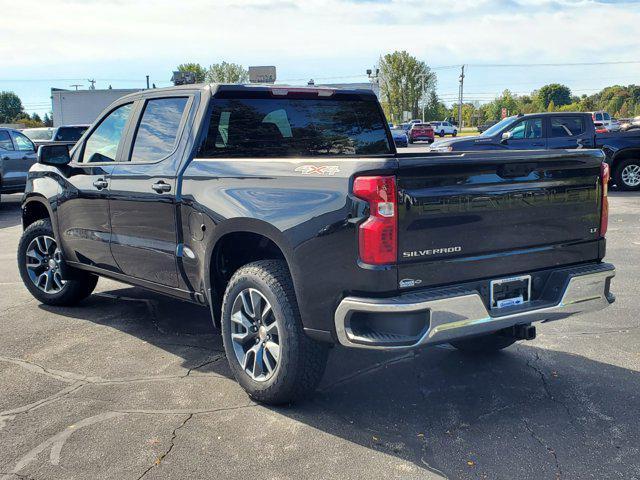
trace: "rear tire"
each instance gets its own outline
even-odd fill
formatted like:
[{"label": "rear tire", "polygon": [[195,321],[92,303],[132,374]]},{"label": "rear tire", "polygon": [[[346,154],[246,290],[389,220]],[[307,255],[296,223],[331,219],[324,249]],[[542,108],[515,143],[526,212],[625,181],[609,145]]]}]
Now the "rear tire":
[{"label": "rear tire", "polygon": [[328,352],[327,346],[311,339],[304,332],[291,277],[286,263],[282,260],[260,260],[241,267],[232,277],[225,291],[222,308],[222,334],[226,355],[235,378],[251,398],[263,403],[275,405],[294,402],[306,398],[314,392],[324,373]]},{"label": "rear tire", "polygon": [[627,191],[635,191],[640,190],[640,159],[627,159],[620,162],[615,171],[614,179],[617,186],[621,189]]},{"label": "rear tire", "polygon": [[452,134],[453,137],[456,137],[457,136],[457,132],[455,129]]},{"label": "rear tire", "polygon": [[462,340],[450,342],[450,344],[460,351],[472,353],[490,353],[499,351],[512,345],[517,341],[515,338],[501,334],[501,332],[494,332],[494,333]]},{"label": "rear tire", "polygon": [[445,132],[446,131],[442,130],[439,132],[439,136],[441,137],[445,137]]},{"label": "rear tire", "polygon": [[70,267],[62,265],[63,260],[49,219],[43,219],[33,223],[24,231],[20,239],[17,258],[20,275],[25,286],[34,297],[42,303],[55,306],[68,306],[76,304],[90,295],[97,284],[98,276],[84,271],[73,269],[73,278],[63,278],[61,270]]}]

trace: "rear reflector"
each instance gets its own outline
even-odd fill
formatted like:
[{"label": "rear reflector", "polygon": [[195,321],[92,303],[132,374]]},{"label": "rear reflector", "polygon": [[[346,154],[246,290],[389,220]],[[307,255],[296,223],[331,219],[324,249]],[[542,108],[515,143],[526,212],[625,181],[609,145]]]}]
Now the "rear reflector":
[{"label": "rear reflector", "polygon": [[377,265],[394,264],[397,260],[397,220],[396,197],[395,176],[364,176],[355,178],[353,190],[354,195],[368,202],[370,207],[370,217],[359,226],[359,253],[361,261],[368,264]]},{"label": "rear reflector", "polygon": [[610,168],[608,164],[603,162],[601,165],[601,175],[600,175],[602,186],[602,207],[601,216],[600,233],[600,237],[605,237],[608,227],[609,206],[608,197],[608,186],[610,179]]}]

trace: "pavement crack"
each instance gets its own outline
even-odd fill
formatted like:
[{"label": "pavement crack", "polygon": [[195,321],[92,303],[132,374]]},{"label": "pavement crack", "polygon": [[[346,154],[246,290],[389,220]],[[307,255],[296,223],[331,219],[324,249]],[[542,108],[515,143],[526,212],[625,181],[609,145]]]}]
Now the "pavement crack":
[{"label": "pavement crack", "polygon": [[3,356],[0,355],[0,362],[4,362],[13,364],[19,366],[35,373],[43,374],[61,381],[69,383],[85,380],[85,376],[69,372],[47,368],[35,362],[23,359]]},{"label": "pavement crack", "polygon": [[192,419],[194,414],[189,414],[182,422],[180,425],[173,430],[168,449],[164,453],[158,457],[154,463],[141,474],[138,478],[138,480],[142,479],[142,478],[154,468],[160,464],[169,454],[175,446],[175,441],[177,437],[177,432],[182,428]]},{"label": "pavement crack", "polygon": [[223,354],[208,360],[194,367],[188,369],[187,373],[183,376],[186,377],[190,376],[193,371],[197,370],[206,366],[209,365],[216,363],[226,358],[227,357]]},{"label": "pavement crack", "polygon": [[559,462],[558,457],[556,452],[553,448],[546,444],[542,438],[538,436],[524,418],[523,423],[526,429],[529,433],[532,438],[543,447],[544,447],[553,458],[555,464],[556,474],[556,479],[560,479],[563,478],[563,471]]},{"label": "pavement crack", "polygon": [[541,381],[542,386],[547,398],[561,407],[566,413],[568,420],[574,428],[579,429],[578,425],[576,425],[574,418],[568,406],[562,401],[555,396],[554,396],[552,392],[546,376],[541,368],[537,367],[534,363],[537,363],[542,359],[537,351],[533,351],[535,357],[533,362],[527,358],[526,365],[537,373]]}]

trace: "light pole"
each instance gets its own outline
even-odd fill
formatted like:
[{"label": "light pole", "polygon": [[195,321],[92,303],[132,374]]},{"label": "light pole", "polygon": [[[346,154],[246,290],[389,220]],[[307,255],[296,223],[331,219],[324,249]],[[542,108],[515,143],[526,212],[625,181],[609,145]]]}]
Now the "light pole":
[{"label": "light pole", "polygon": [[367,69],[366,72],[370,82],[371,83],[373,92],[378,96],[379,83],[379,72],[380,72],[379,68],[375,68],[374,70],[370,69]]},{"label": "light pole", "polygon": [[459,90],[459,94],[458,117],[458,129],[462,129],[462,115],[463,93],[463,84],[465,76],[464,74],[464,70],[465,66],[463,64],[461,67],[461,73],[459,79],[460,83]]}]

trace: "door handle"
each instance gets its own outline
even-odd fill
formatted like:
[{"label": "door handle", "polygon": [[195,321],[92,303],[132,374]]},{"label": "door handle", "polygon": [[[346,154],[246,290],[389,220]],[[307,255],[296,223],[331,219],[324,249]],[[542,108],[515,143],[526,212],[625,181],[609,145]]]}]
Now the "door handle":
[{"label": "door handle", "polygon": [[93,182],[93,185],[99,190],[103,189],[108,187],[108,182],[105,180],[101,178],[99,178]]},{"label": "door handle", "polygon": [[168,184],[163,181],[160,181],[152,185],[152,189],[158,193],[160,193],[169,192],[171,189],[171,185]]}]

